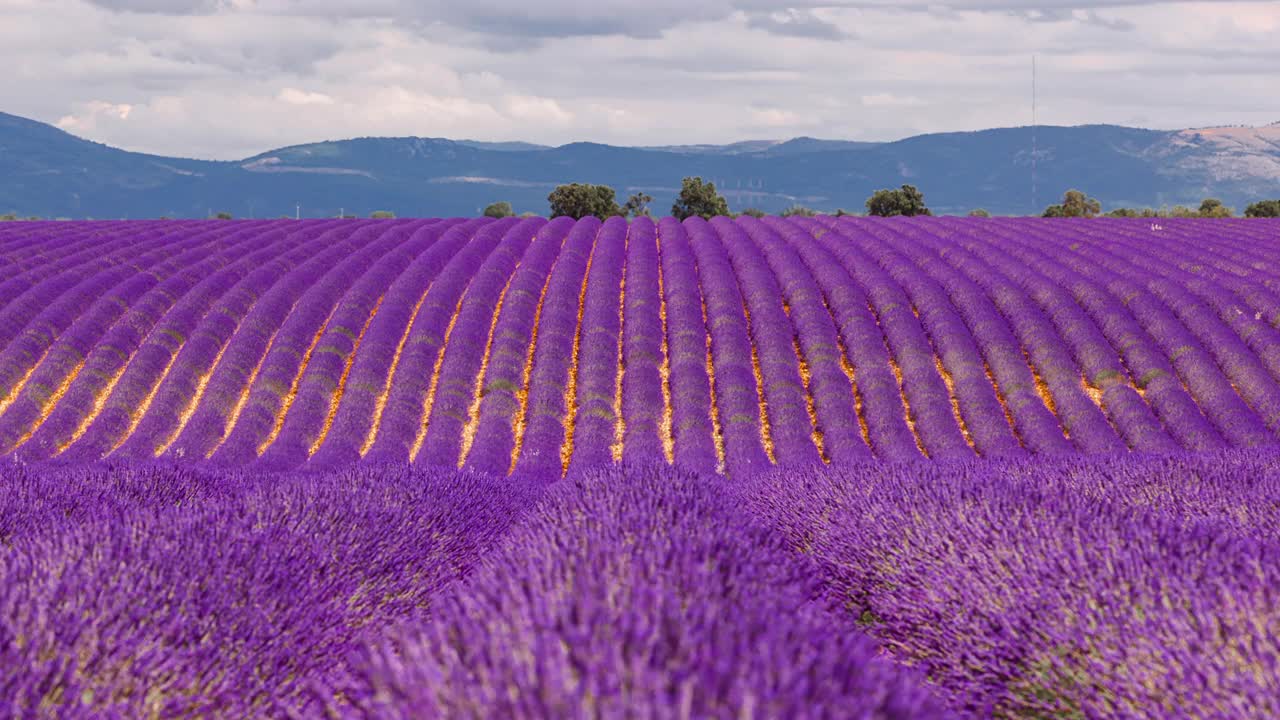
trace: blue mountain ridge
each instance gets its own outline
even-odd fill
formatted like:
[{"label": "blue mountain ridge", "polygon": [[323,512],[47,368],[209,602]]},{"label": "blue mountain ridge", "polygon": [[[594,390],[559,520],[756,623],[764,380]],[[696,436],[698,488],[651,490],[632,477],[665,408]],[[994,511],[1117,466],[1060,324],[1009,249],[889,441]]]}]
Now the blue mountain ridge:
[{"label": "blue mountain ridge", "polygon": [[[621,201],[640,190],[654,196],[653,210],[665,213],[685,176],[696,175],[715,182],[735,210],[753,207],[775,212],[797,203],[819,210],[859,209],[874,190],[909,183],[920,187],[936,213],[963,213],[979,206],[997,214],[1036,214],[1069,188],[1082,188],[1110,207],[1197,204],[1203,197],[1214,196],[1239,209],[1252,200],[1280,197],[1280,127],[1159,131],[1107,125],[1068,127],[1022,127],[923,135],[882,143],[797,138],[786,141],[751,141],[720,145],[624,147],[582,142],[560,146],[412,137],[366,137],[278,148],[240,161],[212,161],[134,153],[76,137],[49,125],[0,112],[0,210],[47,217],[201,217],[220,210],[242,217],[292,216],[298,204],[305,218],[390,210],[401,216],[473,215],[493,201],[510,200],[517,211],[546,212],[546,195],[558,184],[576,181],[613,185]],[[1032,185],[1032,134],[1035,138],[1035,192]]]}]

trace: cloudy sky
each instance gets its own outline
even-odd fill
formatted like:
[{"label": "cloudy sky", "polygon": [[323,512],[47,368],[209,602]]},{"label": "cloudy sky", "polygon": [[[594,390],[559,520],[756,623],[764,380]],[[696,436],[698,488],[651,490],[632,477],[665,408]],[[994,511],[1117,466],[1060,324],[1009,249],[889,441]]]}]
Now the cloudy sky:
[{"label": "cloudy sky", "polygon": [[1019,0],[775,2],[768,0],[37,0],[0,0],[0,56],[5,78],[1,110],[56,124],[75,134],[133,150],[231,160],[285,144],[367,135],[410,135],[558,143],[580,140],[626,144],[711,143],[797,136],[882,140],[929,132],[1030,124],[1031,56],[1038,55],[1041,123],[1112,123],[1164,128],[1280,122],[1280,2],[1154,2],[1142,0]]}]

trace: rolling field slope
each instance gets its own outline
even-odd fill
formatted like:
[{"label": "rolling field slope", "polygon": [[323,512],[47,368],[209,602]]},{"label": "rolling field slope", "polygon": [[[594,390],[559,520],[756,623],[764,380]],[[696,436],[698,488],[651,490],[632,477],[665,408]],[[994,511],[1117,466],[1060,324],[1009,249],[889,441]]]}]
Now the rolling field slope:
[{"label": "rolling field slope", "polygon": [[0,717],[1021,718],[1271,718],[1280,715],[1280,252],[1280,223],[1264,221],[815,218],[485,219],[15,223],[0,224]]},{"label": "rolling field slope", "polygon": [[28,463],[174,459],[223,467],[330,468],[369,460],[417,463],[503,474],[522,469],[551,474],[614,460],[664,460],[690,470],[746,476],[773,465],[888,459],[1197,451],[1272,444],[1280,425],[1280,278],[1268,269],[1280,253],[1280,232],[1269,222],[1168,222],[1157,232],[1144,222],[812,219],[610,220],[477,220],[16,224],[0,228],[0,452]]}]

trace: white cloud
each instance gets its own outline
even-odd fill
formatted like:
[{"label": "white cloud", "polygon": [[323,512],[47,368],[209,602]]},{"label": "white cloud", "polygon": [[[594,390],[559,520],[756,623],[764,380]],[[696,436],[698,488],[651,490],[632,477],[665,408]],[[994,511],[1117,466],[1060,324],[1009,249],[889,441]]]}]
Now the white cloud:
[{"label": "white cloud", "polygon": [[774,108],[752,110],[752,118],[755,124],[764,127],[770,128],[794,126],[802,124],[802,116],[796,112]]},{"label": "white cloud", "polygon": [[124,103],[111,103],[99,100],[95,100],[81,104],[76,113],[63,116],[55,123],[57,127],[70,132],[91,132],[96,129],[99,119],[114,119],[122,121],[127,120],[134,109],[132,105]]},{"label": "white cloud", "polygon": [[512,118],[525,121],[539,122],[560,125],[567,125],[573,121],[574,117],[573,113],[567,111],[555,100],[550,98],[519,95],[514,95],[506,98],[505,104],[508,113]]},{"label": "white cloud", "polygon": [[714,0],[653,0],[639,13],[631,0],[600,0],[585,11],[577,0],[517,4],[512,0],[365,0],[359,4],[329,0],[0,0],[0,62],[6,69],[6,111],[50,122],[92,139],[147,152],[235,159],[287,144],[364,135],[414,135],[561,143],[580,140],[642,145],[719,142],[799,134],[857,139],[892,139],[916,133],[1029,123],[1030,56],[1039,55],[1041,121],[1055,124],[1142,123],[1168,128],[1242,123],[1265,124],[1280,119],[1280,96],[1272,92],[1280,51],[1273,39],[1280,22],[1276,2],[1146,2],[1139,0],[956,0],[949,2]]},{"label": "white cloud", "polygon": [[334,104],[334,99],[330,96],[323,93],[305,91],[289,87],[281,90],[277,97],[283,102],[293,105],[330,105]]}]

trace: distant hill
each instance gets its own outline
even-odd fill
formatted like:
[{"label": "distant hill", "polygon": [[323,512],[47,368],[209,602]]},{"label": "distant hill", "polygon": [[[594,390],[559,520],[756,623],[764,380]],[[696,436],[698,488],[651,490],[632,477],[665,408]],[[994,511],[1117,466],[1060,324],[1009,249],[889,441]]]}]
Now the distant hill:
[{"label": "distant hill", "polygon": [[[923,135],[885,144],[799,138],[786,141],[751,141],[730,144],[633,148],[587,143],[550,147],[518,142],[497,143],[426,138],[360,138],[279,148],[236,162],[183,159],[135,153],[80,139],[43,123],[0,113],[0,210],[47,217],[199,217],[225,210],[239,217],[293,215],[296,203],[310,217],[388,209],[402,216],[472,215],[494,200],[510,200],[518,211],[546,212],[546,195],[560,182],[592,182],[613,185],[622,201],[631,192],[644,191],[655,197],[654,209],[666,211],[686,174],[715,180],[735,209],[755,207],[774,212],[796,203],[822,210],[859,209],[874,189],[911,183],[921,187],[935,212],[962,213],[979,206],[999,214],[1025,214],[1043,208],[1071,186],[1084,189],[1110,207],[1197,203],[1206,196],[1219,197],[1238,210],[1255,199],[1280,197],[1280,126],[1159,131],[1110,126],[1015,128]],[[1036,133],[1038,193],[1033,204],[1031,180],[1032,132]]]}]

